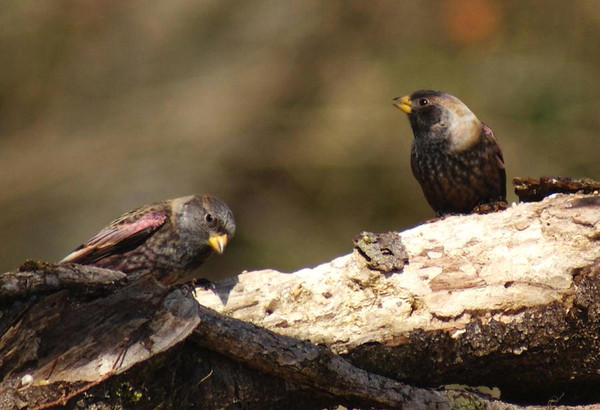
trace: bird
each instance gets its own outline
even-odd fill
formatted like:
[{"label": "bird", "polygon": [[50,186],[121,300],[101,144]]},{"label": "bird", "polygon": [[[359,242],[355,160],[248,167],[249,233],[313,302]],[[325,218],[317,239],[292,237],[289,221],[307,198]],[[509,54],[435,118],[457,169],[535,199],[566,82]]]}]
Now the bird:
[{"label": "bird", "polygon": [[411,149],[411,168],[414,176],[420,185],[427,201],[438,217],[448,214],[464,214],[502,209],[506,208],[506,175],[503,154],[496,138],[490,127],[480,121],[474,113],[458,98],[445,92],[426,90],[419,90],[410,95],[394,98],[394,106],[407,114],[414,136]]},{"label": "bird", "polygon": [[198,267],[213,254],[221,254],[234,234],[236,226],[232,211],[222,200],[210,195],[191,195],[142,206],[124,214],[104,228],[96,235],[81,245],[59,262],[60,264],[73,263],[95,266],[120,271],[128,275],[137,275],[149,272],[161,283],[165,285],[180,283],[193,278],[192,271]]}]

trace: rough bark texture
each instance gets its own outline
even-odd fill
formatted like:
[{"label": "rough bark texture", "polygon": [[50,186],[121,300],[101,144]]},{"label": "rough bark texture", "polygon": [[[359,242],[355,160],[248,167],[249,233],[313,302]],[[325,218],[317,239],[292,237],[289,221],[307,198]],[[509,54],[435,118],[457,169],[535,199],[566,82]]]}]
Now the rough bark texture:
[{"label": "rough bark texture", "polygon": [[600,182],[587,178],[577,178],[559,177],[542,177],[538,180],[531,178],[526,178],[518,177],[514,178],[512,182],[519,200],[525,202],[532,202],[539,201],[548,196],[555,193],[593,193],[597,194],[600,189]]},{"label": "rough bark texture", "polygon": [[448,383],[495,386],[500,388],[503,398],[516,401],[543,403],[554,395],[570,402],[600,402],[600,347],[598,343],[600,300],[600,278],[597,262],[600,258],[600,196],[556,195],[541,202],[517,205],[503,212],[487,215],[453,216],[399,233],[409,254],[409,263],[401,273],[385,275],[368,269],[361,255],[356,252],[315,268],[287,274],[270,270],[245,273],[219,285],[216,292],[199,292],[197,296],[201,303],[233,317],[251,322],[279,333],[326,345],[358,366],[373,372],[420,385],[435,386]]},{"label": "rough bark texture", "polygon": [[195,289],[195,297],[188,287],[166,289],[147,276],[131,282],[110,271],[30,263],[17,272],[0,276],[0,408],[42,408],[61,403],[70,408],[150,408],[158,406],[212,408],[320,408],[337,405],[388,408],[482,408],[505,409],[523,407],[483,397],[474,390],[437,389],[444,384],[498,387],[504,400],[543,409],[547,404],[600,403],[600,243],[600,196],[579,194],[554,196],[538,203],[521,204],[491,215],[452,216],[399,233],[409,258],[402,271],[383,273],[371,269],[358,251],[317,267],[287,274],[269,270],[244,273],[218,284],[215,290]]},{"label": "rough bark texture", "polygon": [[107,295],[102,295],[91,298],[78,292],[74,294],[67,289],[17,302],[6,311],[10,314],[3,315],[2,328],[6,330],[0,339],[0,374],[2,378],[0,407],[7,409],[12,402],[23,402],[32,407],[65,403],[68,399],[113,375],[121,373],[134,365],[170,348],[190,334],[199,322],[198,306],[186,292],[186,288],[169,290],[158,285],[153,278],[147,276],[115,290]]},{"label": "rough bark texture", "polygon": [[124,280],[126,275],[120,272],[104,269],[98,269],[92,267],[72,264],[68,265],[57,265],[46,263],[37,263],[33,261],[27,261],[15,272],[8,272],[0,275],[0,304],[4,301],[11,303],[15,299],[33,295],[38,295],[62,289],[71,289],[80,294],[100,292],[111,289],[120,281]]}]

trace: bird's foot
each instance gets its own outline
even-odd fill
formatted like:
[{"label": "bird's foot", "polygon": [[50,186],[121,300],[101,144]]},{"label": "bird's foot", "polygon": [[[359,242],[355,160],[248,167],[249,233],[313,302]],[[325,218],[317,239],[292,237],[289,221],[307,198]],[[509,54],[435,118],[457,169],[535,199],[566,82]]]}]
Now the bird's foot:
[{"label": "bird's foot", "polygon": [[428,221],[434,222],[438,221],[443,220],[448,217],[462,215],[460,212],[439,211],[438,211],[436,211],[436,218],[432,219]]},{"label": "bird's foot", "polygon": [[192,285],[195,287],[200,287],[204,289],[205,290],[213,290],[217,289],[215,283],[207,279],[203,278],[197,278],[192,281]]},{"label": "bird's foot", "polygon": [[478,205],[473,209],[471,213],[481,214],[485,214],[490,213],[506,210],[508,207],[508,203],[505,201],[497,201],[489,203],[485,203]]}]

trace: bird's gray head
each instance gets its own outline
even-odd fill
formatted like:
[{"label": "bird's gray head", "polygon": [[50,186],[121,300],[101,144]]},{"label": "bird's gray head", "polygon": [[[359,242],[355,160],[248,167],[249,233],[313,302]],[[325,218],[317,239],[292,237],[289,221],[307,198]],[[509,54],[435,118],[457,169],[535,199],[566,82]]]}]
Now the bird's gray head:
[{"label": "bird's gray head", "polygon": [[178,219],[177,224],[181,234],[189,233],[193,235],[203,244],[208,244],[215,252],[219,253],[223,252],[228,242],[234,235],[236,226],[234,217],[232,211],[224,202],[217,198],[209,195],[202,196],[192,196],[180,198],[173,200],[173,212]]},{"label": "bird's gray head", "polygon": [[459,99],[449,94],[437,91],[427,90],[419,90],[408,96],[401,97],[394,100],[394,105],[408,115],[413,132],[416,141],[428,139],[442,142],[447,140],[447,149],[452,152],[460,152],[470,148],[480,140],[482,128],[482,123],[468,107]]}]

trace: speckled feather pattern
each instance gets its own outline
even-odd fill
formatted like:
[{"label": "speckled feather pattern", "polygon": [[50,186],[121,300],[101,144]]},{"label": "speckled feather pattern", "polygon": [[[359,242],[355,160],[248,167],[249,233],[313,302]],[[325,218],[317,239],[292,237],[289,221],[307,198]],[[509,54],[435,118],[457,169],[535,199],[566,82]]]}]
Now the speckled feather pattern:
[{"label": "speckled feather pattern", "polygon": [[420,184],[427,201],[432,208],[439,214],[452,213],[469,213],[478,205],[489,202],[504,201],[506,197],[506,177],[502,153],[490,128],[482,124],[481,135],[478,143],[463,152],[450,152],[447,148],[448,140],[414,139],[411,154],[411,166],[414,176]]},{"label": "speckled feather pattern", "polygon": [[94,263],[95,266],[118,270],[128,274],[133,273],[143,273],[151,270],[159,280],[174,271],[184,273],[199,266],[211,253],[209,248],[197,255],[194,262],[190,258],[187,250],[173,245],[181,243],[177,228],[170,217],[165,224],[161,227],[159,232],[149,237],[144,244],[126,253],[113,255],[104,258]]},{"label": "speckled feather pattern", "polygon": [[[164,283],[179,282],[187,278],[188,274],[202,263],[215,252],[208,242],[210,234],[226,234],[229,239],[234,235],[235,223],[231,210],[219,199],[209,196],[190,196],[144,206],[129,212],[114,221],[64,259],[63,263],[70,262],[93,265],[135,275],[150,272],[160,281]],[[205,219],[209,212],[212,218],[210,222]]]}]

